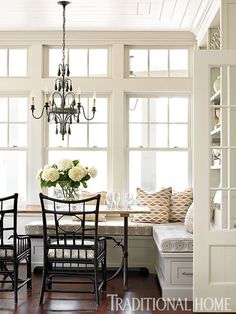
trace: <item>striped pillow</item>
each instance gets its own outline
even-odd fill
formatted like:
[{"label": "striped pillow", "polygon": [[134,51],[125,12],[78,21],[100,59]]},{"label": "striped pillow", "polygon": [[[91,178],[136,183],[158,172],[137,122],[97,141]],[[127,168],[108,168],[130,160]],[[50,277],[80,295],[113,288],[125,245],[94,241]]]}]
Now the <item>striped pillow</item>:
[{"label": "striped pillow", "polygon": [[193,201],[193,193],[192,188],[187,188],[187,189],[181,192],[177,192],[173,191],[171,198],[170,209],[170,215],[169,220],[175,222],[179,221],[182,222],[185,220],[185,217],[188,209],[192,203]]},{"label": "striped pillow", "polygon": [[144,214],[135,214],[132,220],[134,222],[158,223],[165,223],[167,222],[169,218],[169,214],[170,202],[172,192],[172,188],[171,187],[169,188],[165,188],[157,192],[151,193],[149,193],[140,188],[137,188],[137,196],[136,201],[138,205],[146,206],[150,209],[150,213]]}]

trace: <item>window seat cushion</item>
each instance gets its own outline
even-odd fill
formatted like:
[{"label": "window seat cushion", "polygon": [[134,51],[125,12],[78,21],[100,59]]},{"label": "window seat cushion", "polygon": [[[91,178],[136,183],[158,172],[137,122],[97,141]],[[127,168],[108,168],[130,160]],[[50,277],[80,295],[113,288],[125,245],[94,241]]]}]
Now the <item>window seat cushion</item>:
[{"label": "window seat cushion", "polygon": [[170,223],[166,224],[161,224],[153,226],[153,237],[156,244],[161,252],[193,252],[193,235],[188,232],[187,232],[185,227],[183,223]]},{"label": "window seat cushion", "polygon": [[[99,235],[123,235],[123,227],[124,223],[122,218],[121,220],[108,220],[104,222],[99,222],[98,227],[98,231]],[[131,236],[152,236],[152,229],[155,224],[136,223],[129,221],[128,230],[128,234]],[[32,236],[43,236],[43,225],[42,221],[34,221],[25,225],[25,234]],[[70,220],[63,220],[60,225],[65,231],[73,231],[77,230],[80,224],[78,221]],[[86,226],[93,226],[95,222],[90,221],[86,222]],[[55,224],[52,220],[52,226]],[[53,235],[53,230],[52,233]]]}]

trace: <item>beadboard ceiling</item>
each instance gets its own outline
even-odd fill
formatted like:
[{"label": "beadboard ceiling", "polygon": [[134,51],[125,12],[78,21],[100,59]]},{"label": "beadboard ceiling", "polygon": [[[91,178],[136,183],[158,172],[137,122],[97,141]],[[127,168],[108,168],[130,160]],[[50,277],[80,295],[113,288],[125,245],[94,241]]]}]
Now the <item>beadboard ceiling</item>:
[{"label": "beadboard ceiling", "polygon": [[[197,24],[208,9],[210,4],[213,0],[154,0],[150,1],[146,0],[72,0],[70,5],[68,6],[66,15],[67,19],[67,29],[72,30],[131,30],[129,31],[138,30],[187,30],[192,31]],[[6,1],[0,1],[0,30],[4,31],[27,30],[57,30],[61,29],[62,13],[62,7],[57,4],[57,0],[8,0]]]}]

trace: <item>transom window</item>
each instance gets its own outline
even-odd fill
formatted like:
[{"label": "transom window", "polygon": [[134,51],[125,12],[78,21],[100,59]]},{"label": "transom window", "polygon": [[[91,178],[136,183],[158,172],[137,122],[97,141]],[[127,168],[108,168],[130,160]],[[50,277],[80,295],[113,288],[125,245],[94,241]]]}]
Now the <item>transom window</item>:
[{"label": "transom window", "polygon": [[28,102],[27,97],[0,97],[0,165],[2,177],[5,179],[0,181],[0,194],[4,196],[18,192],[20,196],[20,206],[22,201],[25,201],[26,197],[26,172],[27,150],[27,119]]},{"label": "transom window", "polygon": [[164,97],[138,97],[129,96],[128,101],[129,142],[129,186],[131,192],[135,192],[137,187],[141,187],[147,190],[156,190],[164,186],[171,186],[176,189],[179,190],[188,186],[189,176],[189,168],[188,166],[190,153],[189,97],[184,96]]},{"label": "transom window", "polygon": [[[70,76],[85,77],[108,77],[108,48],[67,48],[66,51],[66,62],[69,62],[70,66]],[[55,48],[49,48],[49,68],[48,73],[51,78],[57,76],[58,65],[61,63],[62,53],[61,49]]]},{"label": "transom window", "polygon": [[23,77],[27,76],[27,49],[25,48],[1,48],[0,51],[0,77]]},{"label": "transom window", "polygon": [[129,77],[189,77],[189,49],[176,49],[154,48],[150,49],[138,48],[128,48],[129,64]]},{"label": "transom window", "polygon": [[[53,163],[63,158],[76,159],[80,159],[81,163],[87,166],[95,166],[98,171],[98,175],[95,180],[90,180],[88,183],[88,190],[96,192],[104,190],[107,191],[107,114],[109,101],[109,97],[101,96],[97,96],[96,103],[97,111],[93,120],[88,121],[81,117],[81,122],[72,124],[71,129],[71,135],[64,136],[66,140],[62,141],[60,134],[55,134],[55,123],[51,123],[49,126],[48,137],[48,163]],[[91,110],[93,101],[93,97],[87,97],[83,96],[81,99],[81,103],[84,107],[87,115],[91,114]]]}]

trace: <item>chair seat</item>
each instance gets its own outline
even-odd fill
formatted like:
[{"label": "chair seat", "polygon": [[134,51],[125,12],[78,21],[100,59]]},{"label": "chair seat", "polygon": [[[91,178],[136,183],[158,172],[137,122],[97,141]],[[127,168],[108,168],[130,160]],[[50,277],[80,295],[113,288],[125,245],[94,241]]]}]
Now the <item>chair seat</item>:
[{"label": "chair seat", "polygon": [[[12,241],[5,241],[4,245],[2,247],[0,244],[0,258],[6,258],[13,257],[13,254],[14,246]],[[17,241],[17,245],[16,254],[19,255],[23,253],[26,250],[22,243]]]},{"label": "chair seat", "polygon": [[[65,244],[64,240],[60,240],[58,244],[56,241],[51,243],[51,245],[57,245],[61,246],[59,248],[55,249],[53,248],[49,249],[48,253],[48,257],[51,258],[80,259],[93,259],[94,257],[94,241],[92,240],[88,240],[84,241],[84,245],[89,246],[91,246],[91,249],[76,249],[75,250],[74,245],[82,246],[81,245],[81,239],[80,241],[79,239],[75,241],[75,243],[71,240],[67,240],[67,243],[66,248],[63,248],[63,244],[64,246]],[[104,247],[104,241],[99,241],[98,244],[98,254],[99,254],[103,251]],[[73,245],[73,249],[68,248],[69,245]]]}]

